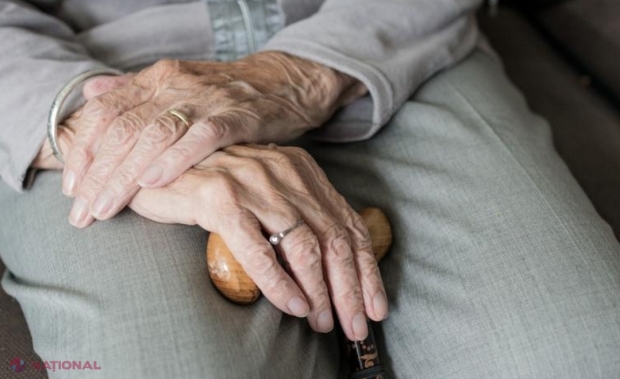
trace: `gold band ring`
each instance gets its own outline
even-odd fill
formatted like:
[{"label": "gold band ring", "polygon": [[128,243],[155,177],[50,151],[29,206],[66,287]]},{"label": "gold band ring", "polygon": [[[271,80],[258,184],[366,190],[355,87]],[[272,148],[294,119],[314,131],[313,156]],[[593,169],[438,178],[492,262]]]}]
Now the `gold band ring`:
[{"label": "gold band ring", "polygon": [[188,116],[181,112],[175,109],[171,109],[167,111],[169,112],[168,113],[176,117],[180,120],[189,128],[191,127],[190,121]]}]

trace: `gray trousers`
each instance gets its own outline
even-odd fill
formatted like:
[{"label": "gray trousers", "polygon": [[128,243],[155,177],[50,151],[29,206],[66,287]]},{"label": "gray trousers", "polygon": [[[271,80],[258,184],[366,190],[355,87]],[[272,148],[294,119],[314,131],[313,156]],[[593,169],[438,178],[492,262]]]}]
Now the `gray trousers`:
[{"label": "gray trousers", "polygon": [[[478,51],[461,64],[430,79],[377,136],[368,141],[343,145],[323,144],[304,139],[298,143],[312,153],[338,189],[356,209],[371,205],[383,207],[394,225],[395,244],[381,266],[390,301],[390,317],[376,329],[388,368],[395,378],[620,378],[620,247],[607,224],[602,221],[553,148],[549,125],[529,111],[522,97],[507,80],[498,61]],[[156,224],[127,211],[110,221],[97,223],[85,230],[73,229],[66,220],[72,201],[61,194],[59,172],[40,173],[32,190],[20,195],[0,184],[0,251],[8,269],[1,284],[21,304],[32,332],[35,349],[44,360],[97,360],[101,371],[50,371],[50,378],[337,378],[338,352],[335,334],[322,335],[312,332],[305,321],[283,315],[264,299],[249,308],[232,305],[217,294],[207,278],[204,251],[207,233],[197,227]]]}]

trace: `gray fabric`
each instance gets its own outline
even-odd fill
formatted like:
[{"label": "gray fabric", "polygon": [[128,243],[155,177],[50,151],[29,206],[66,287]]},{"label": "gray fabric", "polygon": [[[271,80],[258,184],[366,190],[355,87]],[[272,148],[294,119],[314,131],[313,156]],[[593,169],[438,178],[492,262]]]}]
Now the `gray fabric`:
[{"label": "gray fabric", "polygon": [[434,73],[457,62],[472,50],[479,41],[474,12],[483,0],[426,0],[410,1],[394,0],[372,1],[346,0],[326,0],[317,15],[300,21],[287,27],[272,38],[263,49],[268,50],[278,50],[317,61],[355,77],[366,85],[372,98],[372,103],[368,98],[358,101],[357,108],[371,108],[372,112],[362,110],[362,114],[372,114],[371,118],[363,119],[358,115],[340,114],[316,132],[314,136],[324,141],[347,142],[370,138],[387,122],[419,85]]},{"label": "gray fabric", "polygon": [[[205,0],[208,4],[212,27],[216,54],[215,58],[220,61],[232,61],[243,57],[254,52],[263,45],[278,31],[284,27],[284,20],[283,13],[275,0],[232,1],[228,0]],[[247,14],[243,13],[245,7]]]},{"label": "gray fabric", "polygon": [[[209,10],[204,1],[178,0],[107,0],[103,1],[59,0],[33,0],[32,4],[38,5],[50,14],[45,14],[21,0],[0,0],[0,73],[0,78],[0,177],[16,190],[20,190],[28,167],[43,141],[45,133],[45,118],[55,94],[70,78],[85,70],[104,65],[127,70],[136,70],[163,58],[213,60],[218,58],[218,42],[231,37],[224,28],[213,29]],[[474,48],[478,35],[472,12],[483,0],[421,0],[404,2],[399,0],[380,1],[368,0],[280,0],[281,17],[287,25],[265,48],[286,51],[319,61],[357,77],[369,87],[373,99],[365,98],[354,105],[355,111],[345,112],[324,128],[323,139],[345,141],[368,138],[381,127],[424,80],[434,73],[453,64]],[[273,33],[273,12],[262,12],[259,1],[247,1],[256,26],[256,38],[268,37],[260,27],[262,21],[268,34]]]},{"label": "gray fabric", "polygon": [[45,122],[47,113],[55,95],[68,80],[81,72],[102,66],[102,64],[89,58],[85,48],[77,42],[69,27],[54,19],[43,15],[34,9],[12,2],[0,1],[0,80],[0,147],[0,178],[15,189],[20,190],[28,167],[36,155],[45,137]]},{"label": "gray fabric", "polygon": [[193,60],[215,60],[215,47],[208,9],[203,2],[188,2],[179,4],[166,4],[148,7],[89,29],[84,30],[76,35],[77,41],[86,48],[92,57],[108,66],[128,71],[138,70],[162,58]]},{"label": "gray fabric", "polygon": [[[9,363],[16,357],[20,358],[26,362],[41,360],[32,349],[32,342],[30,334],[21,309],[17,301],[6,294],[4,291],[0,290],[0,361],[3,367],[0,370],[0,379],[12,379],[19,378],[18,374],[9,369]],[[28,372],[28,379],[38,379],[47,378],[46,372],[33,370]],[[5,272],[5,267],[0,259],[0,272]]]},{"label": "gray fabric", "polygon": [[[386,210],[394,226],[395,245],[381,266],[391,303],[390,316],[379,329],[379,340],[387,353],[386,362],[395,378],[608,378],[620,376],[620,250],[609,226],[600,218],[553,148],[548,124],[527,110],[524,100],[507,81],[497,61],[478,52],[463,63],[429,80],[380,133],[366,142],[335,145],[303,140],[298,143],[311,151],[335,185],[356,208],[374,204]],[[65,220],[71,201],[60,194],[60,174],[42,172],[31,191],[21,195],[0,184],[0,252],[9,270],[1,282],[6,291],[20,301],[31,328],[36,351],[45,359],[97,359],[103,369],[95,375],[62,371],[50,372],[50,378],[335,378],[337,357],[333,337],[310,333],[304,321],[284,317],[264,300],[251,307],[232,306],[216,294],[206,278],[204,248],[206,233],[194,227],[155,224],[127,211],[111,221],[97,223],[85,230],[72,229]]]},{"label": "gray fabric", "polygon": [[572,55],[578,63],[585,68],[586,72],[594,76],[606,87],[611,90],[617,101],[620,101],[620,71],[617,66],[620,61],[620,2],[616,0],[572,0],[556,6],[534,13],[535,17],[549,34],[553,36],[561,47]]},{"label": "gray fabric", "polygon": [[519,13],[503,8],[496,17],[489,17],[483,13],[480,18],[481,29],[489,38],[493,46],[503,58],[508,75],[523,92],[534,111],[538,112],[548,119],[553,129],[555,147],[601,215],[613,228],[618,239],[620,239],[620,151],[620,109],[583,81],[583,75],[563,59]]}]

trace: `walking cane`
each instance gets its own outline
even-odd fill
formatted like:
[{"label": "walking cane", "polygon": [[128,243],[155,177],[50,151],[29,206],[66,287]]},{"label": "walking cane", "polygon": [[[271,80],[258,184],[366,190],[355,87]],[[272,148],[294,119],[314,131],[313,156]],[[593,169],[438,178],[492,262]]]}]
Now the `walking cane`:
[{"label": "walking cane", "polygon": [[[260,296],[260,290],[247,274],[236,260],[219,235],[211,233],[208,241],[206,250],[208,271],[213,284],[221,294],[232,302],[243,305],[253,304]],[[368,322],[368,337],[363,341],[349,341],[341,331],[342,347],[349,363],[350,371],[349,379],[387,379],[379,357],[376,343],[370,322]],[[378,262],[385,256],[392,243],[392,235],[390,223],[384,213],[379,208],[367,208],[359,212],[368,227],[372,242],[373,252]]]}]

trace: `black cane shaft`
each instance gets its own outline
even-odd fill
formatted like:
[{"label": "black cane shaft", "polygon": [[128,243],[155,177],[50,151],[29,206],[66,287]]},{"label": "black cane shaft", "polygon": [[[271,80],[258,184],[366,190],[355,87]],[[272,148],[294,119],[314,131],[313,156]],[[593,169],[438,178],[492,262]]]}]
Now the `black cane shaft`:
[{"label": "black cane shaft", "polygon": [[368,320],[368,335],[366,339],[362,341],[350,341],[343,334],[344,348],[349,364],[350,373],[349,378],[352,379],[387,379],[387,378],[380,360],[379,354],[373,331],[372,324]]}]

